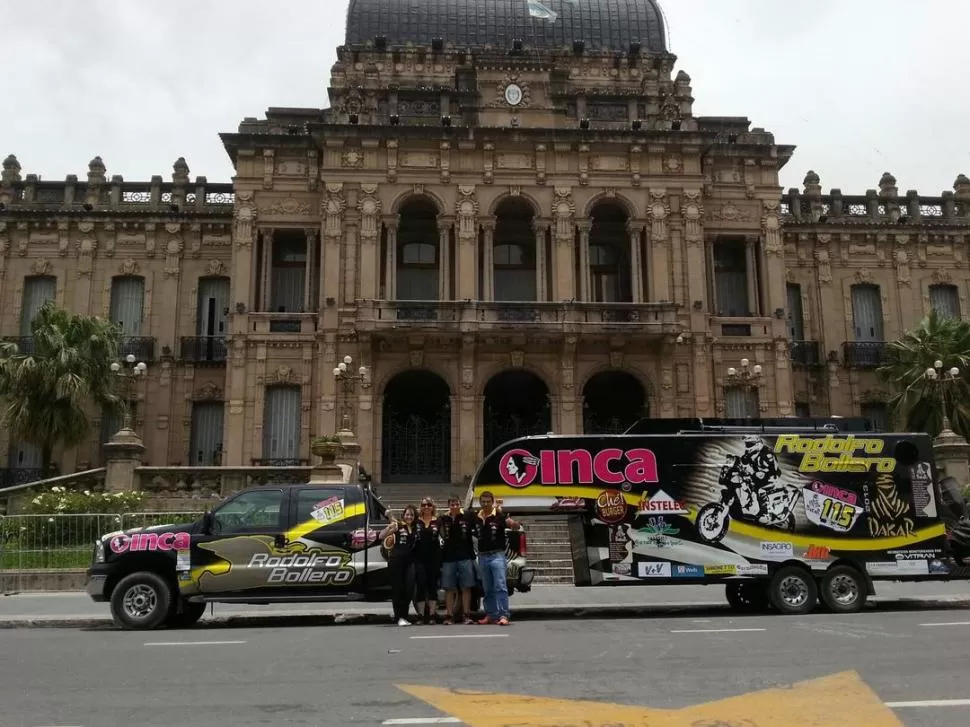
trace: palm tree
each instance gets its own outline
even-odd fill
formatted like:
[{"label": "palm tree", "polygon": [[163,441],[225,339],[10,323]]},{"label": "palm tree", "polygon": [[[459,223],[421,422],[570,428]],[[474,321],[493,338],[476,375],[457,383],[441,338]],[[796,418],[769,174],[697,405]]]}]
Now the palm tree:
[{"label": "palm tree", "polygon": [[50,470],[54,446],[74,447],[85,441],[90,431],[88,412],[92,404],[114,410],[119,408],[121,399],[112,392],[113,380],[109,365],[117,358],[120,332],[115,325],[102,318],[75,314],[47,302],[31,323],[32,347],[31,353],[21,353],[15,343],[0,342],[0,398],[3,402],[0,421],[13,438],[32,444],[40,449],[42,470],[46,476]]},{"label": "palm tree", "polygon": [[[970,322],[943,315],[934,310],[915,329],[906,333],[899,339],[888,344],[888,363],[878,369],[884,378],[895,385],[897,391],[890,403],[895,421],[904,424],[907,431],[923,431],[936,435],[943,429],[945,417],[951,428],[964,436],[970,435],[970,386],[966,375],[970,366]],[[960,371],[954,379],[947,372],[954,367]],[[941,368],[944,376],[936,376],[936,368]]]}]

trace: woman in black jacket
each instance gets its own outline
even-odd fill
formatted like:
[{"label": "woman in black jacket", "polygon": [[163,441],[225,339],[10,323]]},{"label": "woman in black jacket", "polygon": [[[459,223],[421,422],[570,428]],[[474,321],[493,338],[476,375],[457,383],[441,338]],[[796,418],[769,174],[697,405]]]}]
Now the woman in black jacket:
[{"label": "woman in black jacket", "polygon": [[414,554],[415,554],[416,608],[419,619],[426,624],[435,623],[437,619],[438,587],[440,579],[441,561],[441,540],[440,521],[437,516],[435,503],[431,497],[425,497],[421,502],[419,515],[415,525],[416,540]]},{"label": "woman in black jacket", "polygon": [[393,614],[398,626],[409,626],[408,613],[414,590],[414,550],[416,539],[415,522],[417,518],[417,510],[412,504],[404,508],[400,522],[392,517],[390,524],[380,534],[384,548],[388,553],[388,572],[392,592]]}]

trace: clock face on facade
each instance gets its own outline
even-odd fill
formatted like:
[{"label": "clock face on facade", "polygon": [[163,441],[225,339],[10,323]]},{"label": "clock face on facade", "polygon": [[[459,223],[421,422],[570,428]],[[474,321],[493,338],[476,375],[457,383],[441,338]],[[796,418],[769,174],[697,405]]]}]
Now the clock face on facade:
[{"label": "clock face on facade", "polygon": [[508,104],[512,106],[517,106],[523,101],[523,92],[520,86],[514,83],[510,83],[505,89],[505,98]]}]

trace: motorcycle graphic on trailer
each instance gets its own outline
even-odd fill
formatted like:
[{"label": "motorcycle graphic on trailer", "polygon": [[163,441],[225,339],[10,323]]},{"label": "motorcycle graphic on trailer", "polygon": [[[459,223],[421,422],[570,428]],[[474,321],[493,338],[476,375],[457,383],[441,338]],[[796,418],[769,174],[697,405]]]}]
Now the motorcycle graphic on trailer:
[{"label": "motorcycle graphic on trailer", "polygon": [[720,542],[726,536],[732,518],[793,532],[796,525],[794,511],[801,493],[800,489],[780,482],[782,472],[771,449],[757,436],[744,437],[745,451],[740,455],[729,455],[720,472],[718,483],[722,489],[720,501],[709,503],[700,509],[696,523],[698,535],[705,541],[712,544]]}]

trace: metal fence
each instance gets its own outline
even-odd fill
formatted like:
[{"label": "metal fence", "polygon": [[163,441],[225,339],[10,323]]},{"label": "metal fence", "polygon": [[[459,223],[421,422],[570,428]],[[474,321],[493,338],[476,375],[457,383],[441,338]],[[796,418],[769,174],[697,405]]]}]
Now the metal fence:
[{"label": "metal fence", "polygon": [[0,571],[13,571],[86,568],[90,566],[95,542],[104,534],[133,528],[194,521],[203,515],[202,511],[184,512],[106,513],[78,514],[39,514],[0,516]]}]

